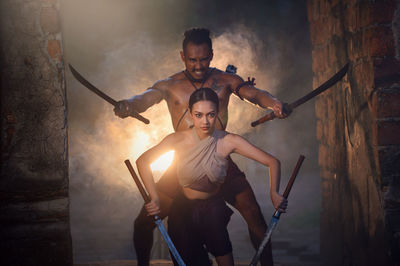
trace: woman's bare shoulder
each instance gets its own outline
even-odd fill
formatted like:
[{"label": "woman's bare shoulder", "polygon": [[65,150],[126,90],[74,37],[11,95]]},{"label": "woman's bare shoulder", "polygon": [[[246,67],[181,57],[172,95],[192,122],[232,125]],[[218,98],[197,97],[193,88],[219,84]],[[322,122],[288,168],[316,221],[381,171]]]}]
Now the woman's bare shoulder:
[{"label": "woman's bare shoulder", "polygon": [[181,134],[185,132],[183,131],[179,131],[181,132],[175,132],[170,134],[165,137],[163,141],[166,141],[172,144],[175,143],[176,143],[182,140],[183,138],[184,140],[184,134]]},{"label": "woman's bare shoulder", "polygon": [[225,141],[230,143],[233,142],[243,139],[244,138],[240,136],[240,135],[226,131],[222,131],[224,132],[224,136],[221,138]]},{"label": "woman's bare shoulder", "polygon": [[188,141],[188,140],[191,136],[191,129],[186,130],[172,133],[165,138],[170,144],[174,145],[178,144],[182,144]]}]

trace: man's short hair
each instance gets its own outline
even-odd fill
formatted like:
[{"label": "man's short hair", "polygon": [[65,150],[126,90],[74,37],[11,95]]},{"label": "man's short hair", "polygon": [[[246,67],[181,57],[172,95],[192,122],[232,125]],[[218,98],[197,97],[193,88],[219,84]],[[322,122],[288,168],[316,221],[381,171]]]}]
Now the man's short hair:
[{"label": "man's short hair", "polygon": [[191,42],[197,45],[201,44],[206,43],[210,49],[211,51],[212,49],[212,42],[210,38],[210,32],[208,29],[204,28],[193,28],[186,30],[184,34],[183,47],[183,51],[185,51],[185,49],[188,43]]}]

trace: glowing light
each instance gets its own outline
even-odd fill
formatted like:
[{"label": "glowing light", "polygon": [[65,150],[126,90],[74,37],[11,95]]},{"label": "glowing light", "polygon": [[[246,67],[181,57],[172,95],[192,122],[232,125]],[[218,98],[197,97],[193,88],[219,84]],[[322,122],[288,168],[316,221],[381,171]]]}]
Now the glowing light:
[{"label": "glowing light", "polygon": [[157,171],[162,172],[166,170],[171,164],[174,158],[174,151],[172,150],[162,155],[150,165],[152,171]]}]

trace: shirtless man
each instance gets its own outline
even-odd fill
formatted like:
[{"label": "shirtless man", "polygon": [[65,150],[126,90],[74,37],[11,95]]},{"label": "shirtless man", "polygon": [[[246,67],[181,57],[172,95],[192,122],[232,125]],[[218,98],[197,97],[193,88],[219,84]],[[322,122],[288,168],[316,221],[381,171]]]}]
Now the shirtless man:
[{"label": "shirtless man", "polygon": [[[254,87],[251,82],[244,82],[242,78],[235,74],[230,74],[215,68],[210,68],[210,63],[213,57],[212,43],[207,29],[194,28],[186,31],[184,35],[183,49],[180,53],[181,58],[185,65],[185,70],[177,73],[166,79],[157,82],[143,93],[135,96],[130,99],[120,101],[118,107],[114,109],[115,114],[122,118],[128,117],[132,110],[140,113],[164,99],[167,104],[175,131],[187,130],[192,124],[188,110],[188,100],[193,91],[202,87],[212,88],[219,96],[219,112],[217,117],[216,128],[220,130],[225,130],[228,122],[228,108],[229,99],[232,93],[261,107],[272,109],[277,117],[283,118],[288,115],[282,112],[283,106],[281,102],[267,92]],[[243,172],[230,160],[225,183],[221,188],[221,192],[225,200],[239,211],[248,225],[249,233],[253,246],[257,248],[264,236],[267,226],[253,192]],[[153,241],[153,230],[155,226],[152,220],[147,216],[147,212],[143,209],[135,221],[134,230],[134,243],[138,261],[138,265],[149,265],[150,253]],[[168,216],[169,208],[173,198],[179,186],[176,176],[174,164],[172,165],[157,183],[157,187],[160,197],[162,218]],[[273,265],[271,248],[268,244],[262,255],[260,261],[262,265]]]}]

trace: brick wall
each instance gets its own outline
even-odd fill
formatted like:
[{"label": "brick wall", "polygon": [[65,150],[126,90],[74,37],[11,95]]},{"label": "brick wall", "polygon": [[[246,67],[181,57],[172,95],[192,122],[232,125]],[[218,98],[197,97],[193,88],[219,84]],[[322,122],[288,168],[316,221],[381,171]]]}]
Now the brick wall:
[{"label": "brick wall", "polygon": [[398,45],[400,28],[398,6],[395,0],[368,1],[354,0],[307,0],[312,46],[314,87],[320,85],[349,61],[350,65],[348,74],[340,83],[318,97],[315,107],[317,119],[317,135],[319,142],[319,163],[321,171],[322,206],[321,221],[321,254],[325,265],[389,265],[389,260],[398,261],[396,254],[400,254],[399,246],[399,235],[400,183],[400,67],[398,59],[400,46]]},{"label": "brick wall", "polygon": [[72,252],[69,219],[66,101],[61,31],[59,15],[59,0],[1,0],[0,5],[0,58],[1,70],[0,74],[1,94],[1,167],[0,190],[0,265],[72,265]]}]

